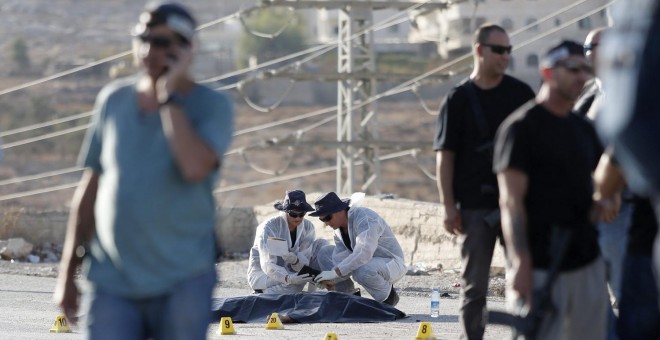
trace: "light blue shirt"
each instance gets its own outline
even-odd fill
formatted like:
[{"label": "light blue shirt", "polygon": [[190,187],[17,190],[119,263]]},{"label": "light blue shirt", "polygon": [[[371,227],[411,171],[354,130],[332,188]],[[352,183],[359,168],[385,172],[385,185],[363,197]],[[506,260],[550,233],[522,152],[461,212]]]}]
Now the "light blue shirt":
[{"label": "light blue shirt", "polygon": [[[214,268],[216,252],[215,235],[215,205],[213,195],[214,184],[219,177],[217,171],[201,182],[187,182],[182,178],[163,130],[159,112],[139,113],[135,77],[113,82],[104,88],[98,96],[91,126],[86,136],[80,156],[82,165],[92,169],[100,176],[95,208],[96,236],[90,246],[90,254],[86,257],[84,269],[89,280],[95,288],[120,296],[140,298],[167,293],[176,283]],[[233,108],[227,96],[197,84],[184,98],[184,109],[193,128],[221,160],[232,140],[233,126]]]}]

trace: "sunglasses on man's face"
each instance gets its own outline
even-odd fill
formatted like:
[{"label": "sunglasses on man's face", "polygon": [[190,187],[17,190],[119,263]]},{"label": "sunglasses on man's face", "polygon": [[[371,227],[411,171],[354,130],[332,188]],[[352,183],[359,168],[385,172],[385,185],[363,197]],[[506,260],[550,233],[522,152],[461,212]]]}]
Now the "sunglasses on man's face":
[{"label": "sunglasses on man's face", "polygon": [[583,72],[589,75],[593,75],[593,68],[591,65],[575,61],[566,61],[562,62],[558,62],[555,66],[558,66],[563,68],[573,74],[578,74],[579,72]]},{"label": "sunglasses on man's face", "polygon": [[327,215],[325,216],[319,217],[319,220],[323,222],[330,222],[328,221],[332,220],[332,213],[331,215]]},{"label": "sunglasses on man's face", "polygon": [[306,214],[306,212],[302,212],[298,213],[292,211],[288,211],[290,212],[287,212],[290,217],[295,218],[301,218],[305,216]]},{"label": "sunglasses on man's face", "polygon": [[512,50],[512,46],[511,45],[507,46],[502,45],[490,44],[482,44],[482,46],[485,46],[490,48],[492,52],[496,54],[503,55],[504,53],[511,54]]},{"label": "sunglasses on man's face", "polygon": [[150,46],[158,48],[167,49],[171,47],[174,41],[170,38],[162,36],[156,36],[142,35],[138,37],[142,43],[148,43]]},{"label": "sunglasses on man's face", "polygon": [[591,44],[585,44],[583,47],[585,51],[586,52],[590,52],[594,50],[599,44],[597,43],[593,43]]}]

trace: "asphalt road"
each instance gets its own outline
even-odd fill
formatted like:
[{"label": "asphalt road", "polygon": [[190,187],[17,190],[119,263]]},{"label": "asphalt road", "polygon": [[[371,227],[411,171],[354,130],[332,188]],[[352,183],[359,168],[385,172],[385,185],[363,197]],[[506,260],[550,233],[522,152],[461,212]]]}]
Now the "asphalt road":
[{"label": "asphalt road", "polygon": [[[430,322],[435,336],[439,339],[457,339],[459,334],[458,315],[458,298],[440,299],[440,318],[430,318],[429,313],[430,298],[424,297],[402,296],[397,308],[407,313],[409,317],[398,321],[381,323],[331,324],[286,324],[284,330],[265,330],[265,324],[235,324],[236,336],[219,335],[219,326],[217,322],[211,325],[208,338],[212,339],[232,337],[246,339],[323,339],[327,332],[335,332],[339,339],[412,339],[416,336],[420,322]],[[7,274],[0,274],[0,335],[0,339],[24,340],[67,339],[84,339],[80,329],[72,327],[73,333],[49,333],[50,328],[59,312],[52,299],[55,278]],[[507,329],[497,326],[489,326],[485,339],[501,339],[508,338],[510,333]],[[247,289],[227,288],[218,288],[214,294],[219,297],[247,295],[251,292]],[[489,299],[489,306],[493,309],[501,309],[505,307],[502,298]]]}]

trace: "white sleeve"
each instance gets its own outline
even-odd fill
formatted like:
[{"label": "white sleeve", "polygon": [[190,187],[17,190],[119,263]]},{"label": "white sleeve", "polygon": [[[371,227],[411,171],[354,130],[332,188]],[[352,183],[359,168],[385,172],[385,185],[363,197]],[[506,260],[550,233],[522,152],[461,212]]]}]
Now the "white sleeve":
[{"label": "white sleeve", "polygon": [[[338,264],[344,261],[351,253],[344,243],[339,230],[336,230],[333,236],[335,244],[335,248],[333,252],[332,259],[334,264]],[[345,274],[342,272],[343,275],[347,275]]]},{"label": "white sleeve", "polygon": [[278,256],[270,255],[269,249],[267,241],[269,237],[275,237],[282,238],[280,231],[281,227],[279,221],[282,218],[276,217],[264,222],[263,229],[259,244],[260,264],[262,269],[266,275],[279,282],[285,283],[285,278],[289,273],[284,266],[278,264]]},{"label": "white sleeve", "polygon": [[311,222],[307,220],[303,220],[302,224],[297,227],[302,229],[300,233],[300,239],[296,241],[296,245],[293,249],[297,249],[295,252],[299,259],[300,263],[305,265],[309,265],[312,255],[313,248],[312,250],[313,243],[315,239],[315,231],[314,226]]},{"label": "white sleeve", "polygon": [[353,252],[340,263],[337,266],[342,275],[347,275],[371,260],[375,251],[378,246],[378,242],[386,227],[382,222],[383,220],[376,216],[372,216],[370,211],[361,210],[363,211],[356,211],[353,223],[354,230],[356,231],[355,242]]}]

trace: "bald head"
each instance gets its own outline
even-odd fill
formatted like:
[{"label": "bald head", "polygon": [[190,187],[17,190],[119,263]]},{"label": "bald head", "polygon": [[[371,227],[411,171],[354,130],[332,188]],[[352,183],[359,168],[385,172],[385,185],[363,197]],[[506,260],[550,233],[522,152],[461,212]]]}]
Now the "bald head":
[{"label": "bald head", "polygon": [[585,55],[590,62],[595,69],[597,67],[598,53],[599,45],[602,37],[608,29],[607,27],[602,27],[593,30],[588,34],[585,40],[584,47],[585,45]]}]

